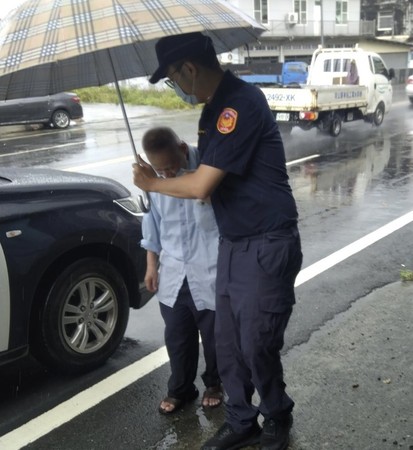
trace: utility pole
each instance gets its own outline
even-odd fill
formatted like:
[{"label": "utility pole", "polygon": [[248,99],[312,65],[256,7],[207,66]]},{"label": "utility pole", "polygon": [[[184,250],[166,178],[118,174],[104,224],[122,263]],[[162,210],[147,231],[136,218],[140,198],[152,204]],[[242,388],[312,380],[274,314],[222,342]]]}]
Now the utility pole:
[{"label": "utility pole", "polygon": [[320,2],[320,32],[321,42],[321,46],[324,47],[324,31],[323,14],[323,0],[319,0]]}]

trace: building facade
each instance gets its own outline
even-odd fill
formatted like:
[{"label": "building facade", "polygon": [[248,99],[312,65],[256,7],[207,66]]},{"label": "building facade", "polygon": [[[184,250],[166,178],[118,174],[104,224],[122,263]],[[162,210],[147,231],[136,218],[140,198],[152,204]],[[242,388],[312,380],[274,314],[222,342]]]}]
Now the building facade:
[{"label": "building facade", "polygon": [[[407,43],[409,34],[405,40],[396,37],[394,33],[385,32],[380,28],[392,26],[395,31],[397,13],[393,14],[391,22],[385,20],[394,3],[404,3],[403,26],[404,33],[410,30],[412,0],[383,1],[363,0],[229,0],[235,5],[264,25],[268,29],[262,35],[259,42],[242,49],[238,49],[230,53],[221,55],[221,63],[233,63],[266,67],[289,60],[301,60],[309,63],[313,52],[320,45],[327,47],[352,47],[357,44],[361,47],[380,53],[387,65],[399,72],[408,67],[410,56],[410,47]],[[383,9],[385,2],[388,7]]]}]

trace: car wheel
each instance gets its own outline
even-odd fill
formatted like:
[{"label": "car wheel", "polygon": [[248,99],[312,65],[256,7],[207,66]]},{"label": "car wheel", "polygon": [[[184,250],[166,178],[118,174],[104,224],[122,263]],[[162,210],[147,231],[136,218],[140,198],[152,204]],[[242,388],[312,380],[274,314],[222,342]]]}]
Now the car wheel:
[{"label": "car wheel", "polygon": [[382,124],[384,117],[384,106],[381,102],[377,107],[374,113],[373,118],[373,122],[376,126],[380,126]]},{"label": "car wheel", "polygon": [[409,100],[412,105],[413,103],[413,97],[409,97]]},{"label": "car wheel", "polygon": [[111,265],[105,261],[94,258],[85,258],[72,264],[60,273],[47,293],[46,300],[38,312],[38,316],[34,324],[34,356],[51,368],[68,373],[80,373],[91,369],[103,363],[116,349],[122,340],[129,316],[129,302],[128,293],[124,282],[118,271]]},{"label": "car wheel", "polygon": [[70,122],[70,117],[68,113],[64,110],[56,110],[53,114],[51,120],[51,124],[54,128],[63,129],[67,128],[69,126]]}]

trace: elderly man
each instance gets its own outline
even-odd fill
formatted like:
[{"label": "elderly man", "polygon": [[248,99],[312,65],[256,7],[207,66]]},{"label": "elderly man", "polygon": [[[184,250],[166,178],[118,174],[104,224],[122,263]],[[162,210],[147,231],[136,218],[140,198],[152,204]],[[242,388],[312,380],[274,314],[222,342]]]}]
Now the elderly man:
[{"label": "elderly man", "polygon": [[[198,396],[198,391],[194,384],[197,372],[199,352],[199,332],[202,339],[206,368],[202,376],[206,388],[203,395],[202,404],[206,408],[220,406],[223,396],[217,368],[214,332],[216,266],[218,246],[218,231],[213,211],[210,204],[193,200],[179,199],[159,194],[151,194],[151,210],[144,215],[142,227],[143,237],[141,244],[147,251],[147,268],[145,279],[147,289],[151,292],[156,292],[165,326],[165,342],[170,361],[171,373],[168,383],[168,393],[159,406],[159,412],[168,415],[181,409],[184,404],[193,400]],[[142,146],[153,168],[160,177],[171,178],[181,176],[189,170],[195,170],[200,162],[197,149],[180,140],[172,129],[165,127],[155,127],[145,133],[142,140]]]}]

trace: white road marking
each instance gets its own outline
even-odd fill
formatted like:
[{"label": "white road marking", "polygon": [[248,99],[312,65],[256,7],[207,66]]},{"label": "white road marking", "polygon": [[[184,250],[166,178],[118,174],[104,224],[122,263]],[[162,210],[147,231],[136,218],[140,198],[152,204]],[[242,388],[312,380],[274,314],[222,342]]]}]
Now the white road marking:
[{"label": "white road marking", "polygon": [[[62,169],[62,170],[66,171],[70,171],[74,172],[79,171],[79,172],[87,170],[98,167],[103,167],[109,165],[126,162],[130,161],[134,161],[134,156],[123,156],[125,157],[120,157],[86,164]],[[317,158],[321,155],[315,154],[306,157],[287,162],[287,166],[301,163],[310,160]]]},{"label": "white road marking", "polygon": [[2,154],[1,153],[0,158],[2,158],[12,156],[27,154],[39,152],[43,151],[54,150],[58,148],[62,148],[72,146],[77,146],[83,143],[81,142],[76,142],[72,143],[68,143],[59,145],[55,145],[48,147],[44,147],[36,149],[26,150],[20,150],[15,152]]},{"label": "white road marking", "polygon": [[81,392],[64,402],[35,418],[18,428],[0,437],[0,449],[17,450],[33,442],[82,413],[114,394],[118,392],[168,362],[168,355],[165,347],[161,347],[156,351],[136,362],[113,374],[100,382]]},{"label": "white road marking", "polygon": [[295,287],[299,286],[339,263],[389,235],[413,221],[413,211],[412,211],[398,218],[361,238],[341,249],[313,264],[301,270],[296,279]]},{"label": "white road marking", "polygon": [[286,163],[287,166],[291,166],[292,165],[297,164],[320,157],[320,154],[314,154],[306,157],[290,161]]},{"label": "white road marking", "polygon": [[125,157],[120,157],[112,159],[99,161],[82,165],[62,169],[60,169],[64,171],[79,172],[86,171],[97,167],[101,167],[109,165],[121,163],[129,161],[134,161],[134,157],[132,156],[123,156]]},{"label": "white road marking", "polygon": [[[94,168],[99,167],[103,167],[109,165],[125,162],[134,161],[134,156],[130,155],[121,157],[105,160],[103,160],[91,163],[75,166],[68,168],[60,169],[65,171],[80,172],[87,171]],[[85,143],[88,141],[79,142],[69,143],[47,147],[37,148],[39,149],[21,150],[17,151],[0,155],[0,158],[33,153],[45,151],[72,146],[80,145]],[[286,165],[289,166],[296,164],[299,164],[306,161],[318,158],[321,155],[317,154],[313,154],[306,157],[287,162]],[[190,145],[196,145],[195,143]]]}]

